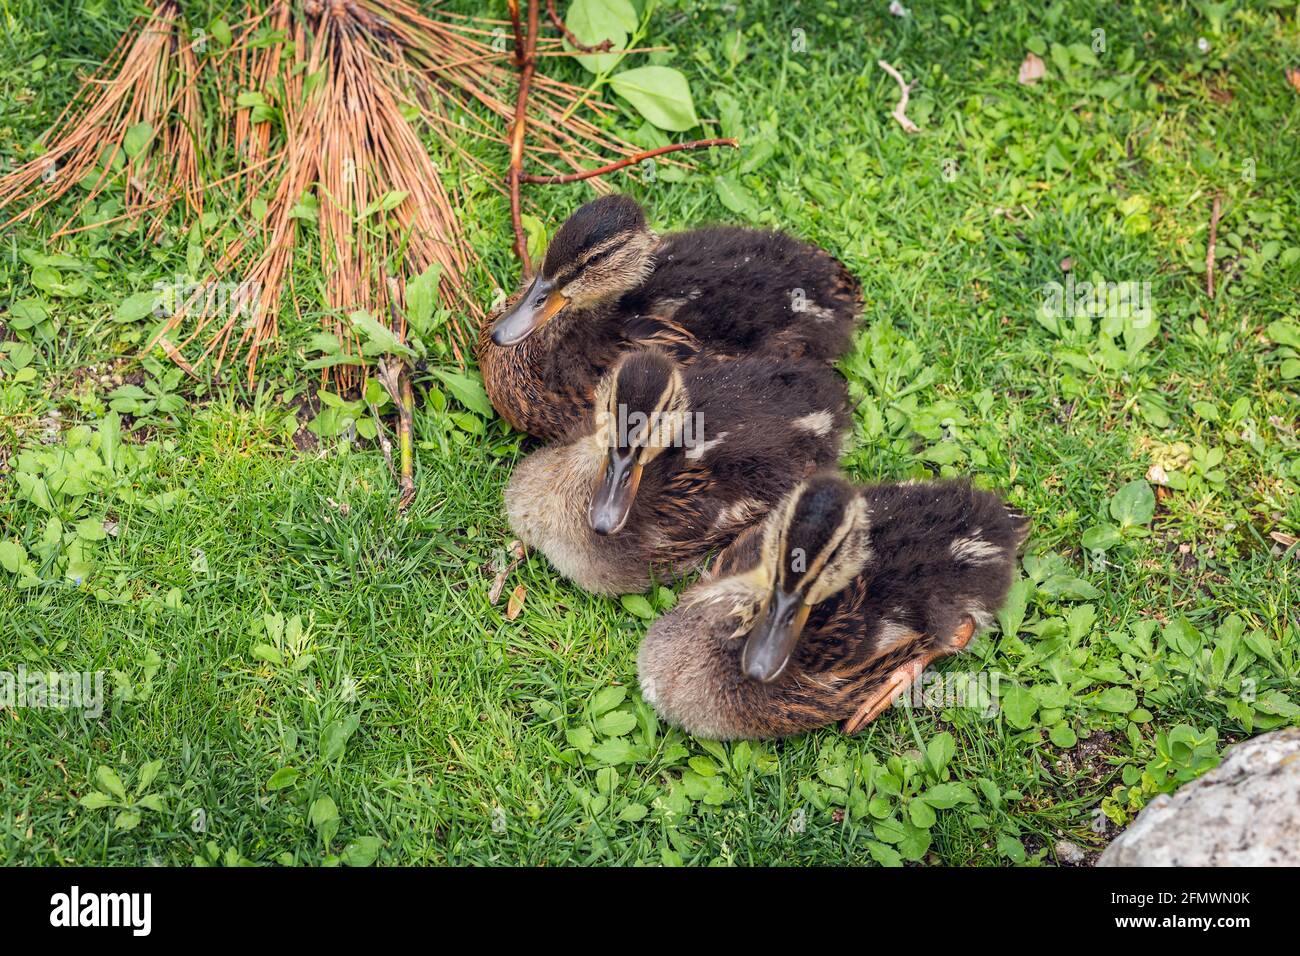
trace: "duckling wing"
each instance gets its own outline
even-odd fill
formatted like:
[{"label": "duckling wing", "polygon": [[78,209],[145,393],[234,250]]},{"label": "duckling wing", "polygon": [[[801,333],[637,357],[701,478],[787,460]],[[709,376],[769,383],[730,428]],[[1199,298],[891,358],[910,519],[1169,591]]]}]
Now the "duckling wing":
[{"label": "duckling wing", "polygon": [[693,548],[707,541],[706,550],[730,543],[737,535],[759,522],[802,479],[833,456],[839,441],[802,428],[776,416],[764,415],[708,433],[708,441],[676,453],[663,489],[663,511],[657,522],[668,541]]},{"label": "duckling wing", "polygon": [[708,580],[713,581],[747,572],[757,566],[761,559],[763,532],[763,522],[755,521],[737,536],[734,541],[720,552],[709,569],[706,576]]},{"label": "duckling wing", "polygon": [[753,356],[734,360],[707,360],[692,366],[686,377],[692,405],[704,423],[715,431],[730,430],[741,424],[767,419],[797,441],[802,434],[826,440],[838,452],[840,436],[849,423],[847,387],[839,373],[819,362],[807,360],[789,360],[768,356]]},{"label": "duckling wing", "polygon": [[997,495],[971,487],[966,481],[877,486],[866,490],[870,514],[873,557],[863,575],[869,578],[873,602],[897,610],[894,615],[928,636],[942,640],[960,627],[967,615],[986,627],[1004,600],[1013,578],[1017,550],[1027,530],[1024,518],[1010,511]]},{"label": "duckling wing", "polygon": [[859,284],[843,265],[824,251],[780,232],[727,227],[712,227],[667,235],[656,252],[656,268],[646,282],[622,301],[621,310],[634,317],[629,326],[639,339],[655,326],[671,327],[698,342],[700,353],[733,355],[763,353],[831,361],[847,350],[852,326],[861,311]]}]

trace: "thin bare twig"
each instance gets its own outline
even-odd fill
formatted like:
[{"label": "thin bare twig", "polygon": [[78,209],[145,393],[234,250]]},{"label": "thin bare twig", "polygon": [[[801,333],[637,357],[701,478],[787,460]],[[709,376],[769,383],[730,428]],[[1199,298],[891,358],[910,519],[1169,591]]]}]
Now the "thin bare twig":
[{"label": "thin bare twig", "polygon": [[[417,493],[413,476],[413,407],[412,370],[408,362],[403,360],[398,363],[394,373],[391,367],[380,366],[386,380],[380,380],[392,397],[398,414],[399,468],[399,510],[405,510],[413,501]],[[397,280],[390,276],[387,281],[391,327],[400,337],[404,324],[399,309],[401,294]]]},{"label": "thin bare twig", "polygon": [[1206,259],[1206,291],[1209,298],[1214,299],[1214,275],[1216,256],[1217,231],[1221,213],[1221,198],[1216,195],[1213,201],[1209,231],[1209,236]]},{"label": "thin bare twig", "polygon": [[578,40],[576,36],[572,33],[558,15],[555,4],[555,0],[547,0],[547,10],[549,18],[555,27],[560,30],[567,42],[582,53],[599,53],[608,52],[612,47],[612,40],[608,38],[593,46],[587,45]]},{"label": "thin bare twig", "polygon": [[567,174],[551,175],[523,174],[520,178],[523,182],[538,184],[560,184],[576,182],[607,174],[639,163],[647,159],[673,152],[722,146],[738,148],[738,141],[733,138],[715,138],[670,145],[649,150],[597,168]]},{"label": "thin bare twig", "polygon": [[511,220],[515,238],[515,248],[526,275],[532,272],[522,223],[520,185],[523,173],[524,145],[527,120],[527,102],[536,62],[535,54],[539,23],[538,0],[529,0],[527,31],[522,48],[517,47],[521,38],[519,0],[510,0],[509,7],[517,43],[516,59],[520,66],[520,75],[510,142],[510,159],[506,178],[510,193]]},{"label": "thin bare twig", "polygon": [[906,116],[906,110],[909,100],[911,85],[905,82],[899,71],[883,59],[878,61],[878,65],[897,82],[901,92],[900,99],[891,115],[902,127],[907,133],[917,133],[921,131],[918,126]]}]

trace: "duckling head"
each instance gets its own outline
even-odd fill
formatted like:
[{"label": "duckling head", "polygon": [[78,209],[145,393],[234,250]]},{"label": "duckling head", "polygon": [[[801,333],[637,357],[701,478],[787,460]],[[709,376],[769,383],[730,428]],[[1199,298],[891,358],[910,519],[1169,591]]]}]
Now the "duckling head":
[{"label": "duckling head", "polygon": [[595,412],[597,423],[594,439],[603,459],[589,505],[588,522],[592,531],[602,536],[617,534],[626,524],[646,466],[666,450],[680,443],[681,426],[689,406],[689,396],[678,363],[660,349],[648,348],[626,354],[606,376],[597,390]]},{"label": "duckling head", "polygon": [[612,194],[584,204],[562,225],[549,245],[542,267],[518,303],[497,321],[492,330],[492,341],[499,346],[514,346],[533,334],[563,312],[602,305],[641,285],[653,268],[655,236],[648,228],[641,207],[630,197]]},{"label": "duckling head", "polygon": [[795,650],[812,608],[848,586],[871,558],[870,525],[865,499],[851,483],[834,472],[823,472],[808,479],[786,498],[765,524],[762,546],[762,563],[768,588],[748,633],[741,658],[742,671],[747,678],[765,683],[776,680],[784,671]]}]

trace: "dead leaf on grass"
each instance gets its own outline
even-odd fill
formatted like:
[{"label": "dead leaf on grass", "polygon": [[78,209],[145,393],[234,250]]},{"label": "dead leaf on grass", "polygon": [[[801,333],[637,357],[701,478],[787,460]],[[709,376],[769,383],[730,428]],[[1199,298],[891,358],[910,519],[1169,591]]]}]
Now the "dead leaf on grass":
[{"label": "dead leaf on grass", "polygon": [[1019,85],[1031,85],[1046,76],[1046,71],[1044,61],[1034,53],[1028,52],[1019,69],[1018,80]]},{"label": "dead leaf on grass", "polygon": [[516,619],[521,612],[525,601],[526,593],[526,587],[521,584],[515,588],[511,594],[507,604],[506,615],[507,619],[512,621]]}]

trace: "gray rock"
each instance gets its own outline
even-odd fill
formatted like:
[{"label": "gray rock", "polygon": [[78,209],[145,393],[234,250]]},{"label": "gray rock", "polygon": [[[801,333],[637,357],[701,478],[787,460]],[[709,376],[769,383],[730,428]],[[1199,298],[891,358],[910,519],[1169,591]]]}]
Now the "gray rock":
[{"label": "gray rock", "polygon": [[1219,766],[1170,795],[1162,795],[1153,800],[1099,858],[1097,866],[1300,866],[1300,728],[1285,728],[1240,743],[1228,750]]},{"label": "gray rock", "polygon": [[1077,865],[1083,862],[1086,856],[1085,851],[1075,843],[1063,839],[1057,841],[1054,848],[1057,859],[1063,863]]}]

